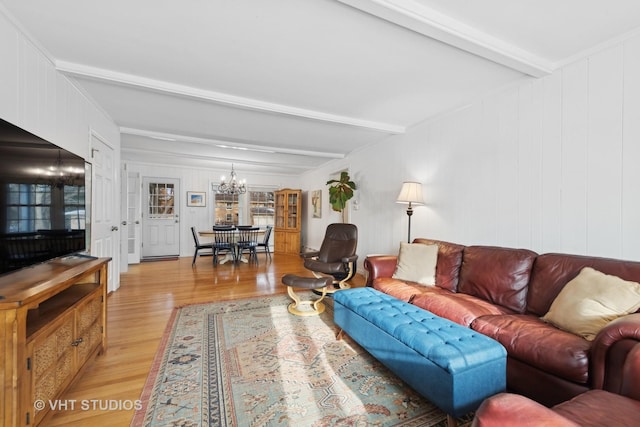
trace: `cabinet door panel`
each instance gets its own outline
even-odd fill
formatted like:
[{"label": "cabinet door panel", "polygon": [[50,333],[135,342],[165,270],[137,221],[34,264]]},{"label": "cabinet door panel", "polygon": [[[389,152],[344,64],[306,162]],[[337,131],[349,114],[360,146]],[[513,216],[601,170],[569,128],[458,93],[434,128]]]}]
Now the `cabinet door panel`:
[{"label": "cabinet door panel", "polygon": [[37,381],[54,365],[57,359],[56,342],[56,335],[52,334],[41,340],[36,341],[34,348],[33,359],[33,370]]},{"label": "cabinet door panel", "polygon": [[100,315],[101,311],[102,302],[100,293],[94,293],[94,296],[90,298],[87,302],[78,308],[79,317],[78,321],[78,325],[81,335],[93,324]]},{"label": "cabinet door panel", "polygon": [[65,387],[67,383],[71,380],[75,370],[73,358],[73,351],[68,349],[58,360],[56,367],[56,388],[60,390]]},{"label": "cabinet door panel", "polygon": [[100,292],[96,292],[77,308],[77,325],[78,335],[76,348],[77,354],[77,361],[79,367],[83,364],[91,353],[101,341],[102,337],[102,330],[101,315],[103,302]]},{"label": "cabinet door panel", "polygon": [[65,388],[71,380],[75,371],[73,347],[72,345],[74,328],[74,312],[68,312],[46,328],[40,336],[33,341],[31,353],[33,377],[31,399],[31,408],[34,408],[36,424],[45,413],[37,410],[33,404],[37,400],[42,400],[46,402],[55,398],[61,390]]},{"label": "cabinet door panel", "polygon": [[34,410],[34,415],[36,418],[41,415],[41,411],[32,403],[38,400],[46,402],[53,399],[56,395],[56,384],[55,371],[48,371],[45,375],[41,376],[38,381],[34,388],[33,399],[31,403]]}]

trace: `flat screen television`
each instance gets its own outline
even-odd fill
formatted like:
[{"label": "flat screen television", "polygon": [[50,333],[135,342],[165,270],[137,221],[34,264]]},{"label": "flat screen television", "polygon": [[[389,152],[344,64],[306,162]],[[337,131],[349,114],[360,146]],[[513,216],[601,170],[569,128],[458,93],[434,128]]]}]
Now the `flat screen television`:
[{"label": "flat screen television", "polygon": [[87,215],[86,186],[87,165],[82,158],[19,127],[0,119],[0,275],[57,258],[85,252],[87,247],[89,219]]}]

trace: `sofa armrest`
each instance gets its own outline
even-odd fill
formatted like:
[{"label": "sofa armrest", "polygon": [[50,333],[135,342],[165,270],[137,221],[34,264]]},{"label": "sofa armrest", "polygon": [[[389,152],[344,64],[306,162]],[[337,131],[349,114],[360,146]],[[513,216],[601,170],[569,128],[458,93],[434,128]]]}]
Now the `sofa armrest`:
[{"label": "sofa armrest", "polygon": [[341,262],[346,263],[354,263],[357,261],[358,257],[358,255],[354,255],[347,257],[343,257],[341,260]]},{"label": "sofa armrest", "polygon": [[374,280],[381,277],[391,277],[395,271],[397,262],[397,255],[377,255],[375,256],[368,256],[364,261],[364,268],[368,271],[366,286],[372,286]]},{"label": "sofa armrest", "polygon": [[309,252],[304,252],[300,253],[300,256],[303,258],[311,258],[316,257],[319,255],[319,251],[307,251]]},{"label": "sofa armrest", "polygon": [[512,426],[525,427],[552,426],[561,427],[567,426],[575,427],[579,425],[546,407],[532,400],[520,395],[508,393],[500,393],[485,400],[480,406],[476,412],[472,423],[472,427],[495,427]]},{"label": "sofa armrest", "polygon": [[621,394],[636,400],[640,400],[640,344],[636,344],[628,354],[625,363],[623,370],[623,382],[621,392]]},{"label": "sofa armrest", "polygon": [[620,341],[629,339],[638,341],[640,344],[640,313],[634,313],[629,315],[623,316],[611,322],[602,329],[595,338],[592,344],[590,361],[591,360],[590,373],[592,388],[599,389],[603,389],[605,381],[607,357],[609,351],[613,345]]}]

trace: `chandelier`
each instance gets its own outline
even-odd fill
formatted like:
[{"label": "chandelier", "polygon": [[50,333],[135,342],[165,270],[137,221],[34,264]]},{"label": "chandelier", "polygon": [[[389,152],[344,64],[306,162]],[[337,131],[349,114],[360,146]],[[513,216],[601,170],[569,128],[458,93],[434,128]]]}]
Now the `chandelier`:
[{"label": "chandelier", "polygon": [[243,194],[247,191],[246,187],[245,180],[239,181],[237,180],[237,176],[235,172],[232,163],[232,167],[230,176],[230,180],[227,182],[224,176],[221,177],[221,183],[217,187],[217,193],[232,195],[237,194]]},{"label": "chandelier", "polygon": [[33,169],[33,173],[39,176],[42,181],[57,188],[63,188],[66,186],[73,186],[82,185],[85,171],[84,169],[77,166],[68,165],[63,162],[61,154],[61,150],[58,150],[58,155],[55,163],[50,166],[43,168],[37,168]]}]

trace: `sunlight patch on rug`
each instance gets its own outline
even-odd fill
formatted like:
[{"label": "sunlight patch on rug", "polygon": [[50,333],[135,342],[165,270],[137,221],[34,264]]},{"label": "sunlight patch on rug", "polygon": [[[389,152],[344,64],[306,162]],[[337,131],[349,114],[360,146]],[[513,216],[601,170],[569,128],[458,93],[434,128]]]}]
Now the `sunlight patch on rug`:
[{"label": "sunlight patch on rug", "polygon": [[[135,414],[132,425],[153,427],[164,426],[348,426],[445,426],[446,414],[417,394],[350,339],[336,340],[337,328],[333,322],[333,313],[330,307],[321,316],[299,317],[287,312],[288,297],[280,295],[266,297],[193,305],[174,310],[142,394],[143,408]],[[462,425],[469,420],[460,420]]]}]

